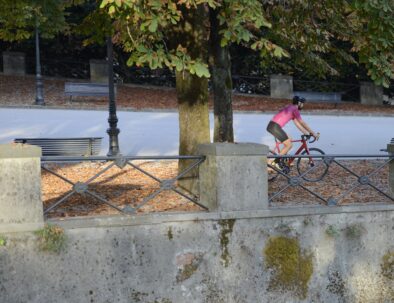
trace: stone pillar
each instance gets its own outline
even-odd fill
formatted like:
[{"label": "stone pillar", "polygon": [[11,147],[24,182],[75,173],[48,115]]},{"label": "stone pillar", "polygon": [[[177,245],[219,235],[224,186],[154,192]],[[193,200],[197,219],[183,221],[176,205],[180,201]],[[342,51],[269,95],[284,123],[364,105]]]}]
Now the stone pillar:
[{"label": "stone pillar", "polygon": [[270,78],[270,96],[273,98],[279,98],[292,99],[293,97],[293,77],[291,76],[279,75],[271,75]]},{"label": "stone pillar", "polygon": [[0,233],[8,232],[27,231],[35,230],[40,228],[44,225],[43,210],[43,205],[41,197],[41,168],[40,164],[41,148],[36,146],[17,144],[0,144]]},{"label": "stone pillar", "polygon": [[373,105],[382,105],[383,103],[383,88],[380,86],[376,86],[374,83],[370,82],[361,82],[360,85],[360,99],[362,104]]},{"label": "stone pillar", "polygon": [[2,53],[3,59],[3,73],[7,75],[25,75],[26,71],[25,64],[25,54],[20,52],[4,52]]},{"label": "stone pillar", "polygon": [[264,145],[247,143],[238,144],[226,143],[216,143],[212,144],[203,144],[198,147],[198,154],[206,156],[206,160],[201,164],[199,169],[200,191],[200,202],[204,205],[211,211],[251,211],[264,209],[268,209],[268,188],[267,159],[268,147]]},{"label": "stone pillar", "polygon": [[[394,159],[392,159],[389,164],[389,185],[391,197],[393,197],[394,199]],[[394,156],[394,139],[393,139],[390,144],[387,145],[387,149],[390,155]]]},{"label": "stone pillar", "polygon": [[108,83],[108,62],[105,60],[95,60],[91,59],[90,62],[90,81],[96,83]]}]

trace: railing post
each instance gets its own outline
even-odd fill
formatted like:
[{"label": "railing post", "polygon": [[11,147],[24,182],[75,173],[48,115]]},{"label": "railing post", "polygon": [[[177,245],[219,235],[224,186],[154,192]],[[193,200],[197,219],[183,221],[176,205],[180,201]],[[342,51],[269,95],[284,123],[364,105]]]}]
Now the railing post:
[{"label": "railing post", "polygon": [[279,75],[270,75],[270,96],[273,98],[282,98],[289,99],[293,98],[293,77],[291,76]]},{"label": "railing post", "polygon": [[371,105],[382,105],[383,101],[383,87],[375,85],[374,83],[370,82],[361,82],[360,85],[360,100],[362,104]]},{"label": "railing post", "polygon": [[[394,197],[394,159],[392,159],[389,164],[389,185],[391,197]],[[394,156],[394,142],[392,139],[392,143],[388,144],[387,147],[388,153],[393,156]]]},{"label": "railing post", "polygon": [[25,75],[26,71],[25,62],[25,54],[20,52],[7,52],[5,50],[2,54],[3,58],[3,73],[7,75]]},{"label": "railing post", "polygon": [[38,229],[42,227],[44,223],[43,212],[43,206],[41,196],[41,168],[40,164],[41,148],[36,146],[17,144],[0,144],[0,233],[7,232],[28,231]]},{"label": "railing post", "polygon": [[108,83],[108,62],[105,60],[98,60],[92,59],[89,61],[90,65],[90,80],[91,82],[100,83]]},{"label": "railing post", "polygon": [[267,159],[268,147],[264,145],[247,143],[238,144],[226,143],[215,143],[211,144],[203,144],[198,147],[198,154],[203,155],[207,158],[199,167],[200,203],[204,205],[211,211],[251,211],[264,209],[268,209],[268,190]]}]

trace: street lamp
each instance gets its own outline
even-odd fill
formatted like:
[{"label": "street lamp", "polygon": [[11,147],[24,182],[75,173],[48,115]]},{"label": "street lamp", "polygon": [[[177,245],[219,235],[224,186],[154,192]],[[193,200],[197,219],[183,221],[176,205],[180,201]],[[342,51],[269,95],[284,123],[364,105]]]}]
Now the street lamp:
[{"label": "street lamp", "polygon": [[36,20],[35,34],[35,38],[36,58],[36,94],[35,105],[45,105],[43,94],[43,83],[41,73],[40,55],[39,42],[39,26],[38,17]]},{"label": "street lamp", "polygon": [[117,126],[118,119],[116,113],[116,106],[114,88],[113,63],[113,48],[112,41],[111,37],[107,37],[107,47],[108,69],[108,74],[109,96],[109,116],[108,120],[109,124],[109,128],[107,130],[109,137],[109,150],[106,156],[114,156],[119,155],[120,151],[119,150],[119,146],[118,135],[120,131]]}]

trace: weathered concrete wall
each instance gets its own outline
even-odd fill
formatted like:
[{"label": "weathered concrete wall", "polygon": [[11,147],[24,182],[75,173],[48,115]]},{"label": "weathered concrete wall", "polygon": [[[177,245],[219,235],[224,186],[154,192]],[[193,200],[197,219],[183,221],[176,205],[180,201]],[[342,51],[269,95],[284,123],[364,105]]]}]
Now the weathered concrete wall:
[{"label": "weathered concrete wall", "polygon": [[268,146],[259,144],[245,143],[238,144],[226,143],[215,143],[209,144],[199,145],[197,154],[206,156],[205,161],[199,166],[200,202],[206,206],[211,211],[232,211],[266,209],[268,208],[268,179],[266,167],[267,163]]},{"label": "weathered concrete wall", "polygon": [[44,225],[43,206],[41,198],[41,169],[40,165],[41,147],[19,144],[0,144],[0,232],[16,231],[36,229]]},{"label": "weathered concrete wall", "polygon": [[36,235],[25,233],[2,235],[7,241],[6,246],[0,246],[0,302],[12,303],[27,302],[33,303],[112,302],[180,303],[189,302],[227,303],[256,302],[358,302],[363,303],[394,302],[394,223],[394,207],[385,211],[358,212],[356,208],[327,208],[325,214],[300,215],[304,212],[308,214],[308,209],[281,211],[275,210],[243,212],[150,215],[146,216],[72,220],[54,222],[65,226],[68,243],[66,249],[59,255],[38,251]]}]

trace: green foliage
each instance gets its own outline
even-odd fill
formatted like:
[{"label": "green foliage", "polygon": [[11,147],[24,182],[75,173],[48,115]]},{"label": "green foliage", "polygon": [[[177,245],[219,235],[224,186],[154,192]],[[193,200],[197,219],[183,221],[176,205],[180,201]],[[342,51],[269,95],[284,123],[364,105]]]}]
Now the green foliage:
[{"label": "green foliage", "polygon": [[267,268],[272,269],[274,274],[269,287],[275,290],[282,288],[293,292],[301,299],[305,299],[308,291],[308,284],[313,272],[312,256],[303,254],[301,251],[299,243],[297,239],[284,237],[273,237],[269,239],[264,251],[265,261]]},{"label": "green foliage", "polygon": [[364,229],[362,225],[360,224],[354,224],[347,226],[345,229],[345,234],[348,238],[352,239],[356,239],[361,237],[364,232]]},{"label": "green foliage", "polygon": [[346,72],[343,67],[349,68],[349,64],[363,63],[367,69],[369,77],[378,85],[388,86],[394,72],[394,2],[390,0],[364,1],[358,0],[329,0],[325,1],[312,0],[308,1],[293,1],[279,2],[273,6],[270,2],[263,7],[268,21],[274,26],[266,32],[265,38],[281,46],[290,53],[292,59],[279,61],[277,57],[271,57],[263,54],[262,59],[263,66],[270,66],[275,65],[285,72],[291,73],[295,70],[311,75],[316,75],[322,78],[329,76],[337,76]]},{"label": "green foliage", "polygon": [[235,223],[235,219],[228,219],[226,220],[221,220],[220,219],[219,224],[221,227],[220,240],[220,244],[222,249],[221,260],[224,267],[228,267],[231,261],[231,255],[230,255],[228,250],[229,238],[229,234],[231,234]]},{"label": "green foliage", "polygon": [[[195,34],[187,20],[188,14],[192,14],[192,9],[203,6],[205,10],[214,9],[219,11],[218,18],[220,27],[221,43],[222,47],[234,43],[246,45],[254,49],[274,56],[281,57],[287,56],[287,52],[277,45],[265,39],[262,28],[268,28],[272,25],[264,18],[261,1],[254,0],[230,1],[199,0],[161,1],[157,0],[141,1],[131,1],[101,0],[100,9],[104,11],[112,18],[114,29],[114,42],[122,45],[123,49],[131,54],[127,64],[140,66],[147,65],[152,69],[166,67],[179,71],[185,70],[200,77],[210,77],[207,58],[193,56],[194,46],[188,44],[180,37],[176,37],[181,31],[181,27],[185,24],[182,31],[191,34]],[[207,40],[210,35],[200,33],[199,39]],[[208,16],[205,24],[209,27]]]},{"label": "green foliage", "polygon": [[74,4],[80,3],[83,1],[63,0],[0,0],[0,40],[11,41],[16,41],[25,40],[31,37],[34,33],[37,24],[43,38],[51,38],[61,31],[67,30],[68,26],[65,20],[65,12],[66,8]]},{"label": "green foliage", "polygon": [[290,53],[292,59],[279,61],[278,58],[266,56],[262,53],[262,62],[264,66],[276,65],[286,72],[290,73],[295,70],[297,70],[322,77],[329,75],[338,75],[339,72],[337,68],[346,62],[350,62],[355,63],[354,57],[348,55],[348,51],[343,52],[338,50],[346,49],[347,45],[343,41],[349,41],[347,21],[345,13],[349,6],[346,1],[334,0],[323,1],[312,0],[308,1],[297,1],[279,2],[274,5],[268,4],[264,6],[264,12],[268,19],[273,25],[272,29],[266,32],[266,38],[280,45]]},{"label": "green foliage", "polygon": [[335,238],[339,236],[340,235],[340,231],[334,226],[333,225],[329,225],[325,232],[326,232],[326,234],[330,237]]},{"label": "green foliage", "polygon": [[0,235],[0,247],[5,246],[6,246],[7,242],[6,238],[2,235]]},{"label": "green foliage", "polygon": [[394,280],[394,252],[388,252],[383,256],[381,265],[382,275],[388,279],[393,280]]},{"label": "green foliage", "polygon": [[368,1],[354,0],[352,8],[354,9],[354,22],[358,25],[356,33],[351,37],[354,45],[354,51],[357,51],[361,62],[365,64],[371,79],[378,85],[382,85],[386,87],[390,86],[390,79],[394,79],[394,1],[390,0],[382,0]]},{"label": "green foliage", "polygon": [[169,240],[172,240],[173,238],[173,233],[171,225],[168,229],[167,234]]},{"label": "green foliage", "polygon": [[63,229],[58,226],[50,225],[48,224],[42,229],[35,232],[38,237],[38,242],[40,250],[54,253],[58,254],[65,248],[66,244],[66,236]]}]

